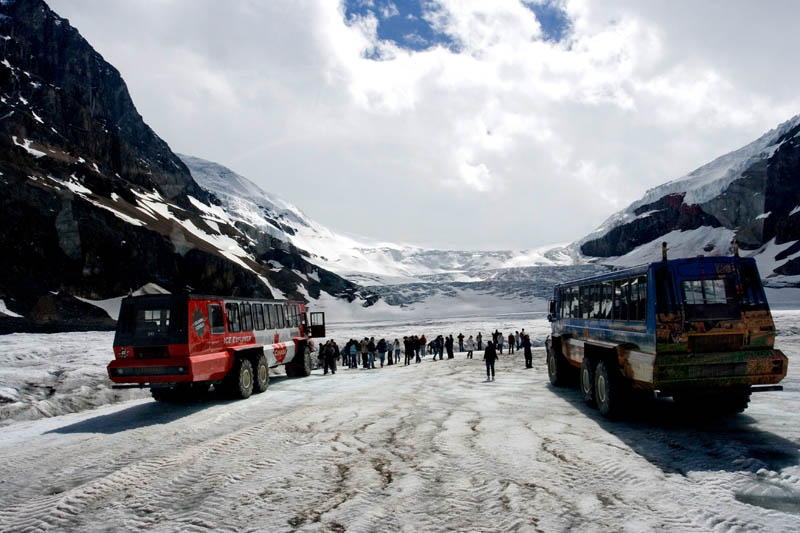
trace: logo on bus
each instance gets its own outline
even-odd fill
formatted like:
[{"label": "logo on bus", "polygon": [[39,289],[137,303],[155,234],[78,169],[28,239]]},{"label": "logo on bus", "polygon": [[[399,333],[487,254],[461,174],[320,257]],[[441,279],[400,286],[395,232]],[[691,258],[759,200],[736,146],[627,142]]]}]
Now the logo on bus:
[{"label": "logo on bus", "polygon": [[224,342],[228,344],[235,343],[240,343],[247,342],[251,340],[252,336],[248,335],[246,336],[234,336],[226,337],[224,338]]},{"label": "logo on bus", "polygon": [[287,354],[287,346],[284,344],[280,344],[275,347],[273,351],[277,362],[280,363],[284,360]]}]

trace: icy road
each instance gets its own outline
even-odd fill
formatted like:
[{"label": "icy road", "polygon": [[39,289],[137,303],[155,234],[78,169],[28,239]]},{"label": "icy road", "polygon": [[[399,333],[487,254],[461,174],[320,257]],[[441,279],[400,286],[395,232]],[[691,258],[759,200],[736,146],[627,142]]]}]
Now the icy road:
[{"label": "icy road", "polygon": [[577,390],[557,390],[549,387],[541,349],[535,352],[535,369],[525,371],[521,355],[501,357],[496,382],[486,382],[481,356],[379,370],[341,370],[334,376],[315,375],[305,379],[276,378],[267,392],[243,401],[210,401],[189,405],[163,405],[150,400],[135,400],[73,414],[11,424],[0,430],[0,531],[196,530],[275,531],[639,531],[797,531],[800,526],[800,374],[796,336],[781,338],[791,361],[785,391],[757,394],[748,412],[719,423],[684,422],[669,399],[653,402],[624,422],[608,422],[583,404]]}]

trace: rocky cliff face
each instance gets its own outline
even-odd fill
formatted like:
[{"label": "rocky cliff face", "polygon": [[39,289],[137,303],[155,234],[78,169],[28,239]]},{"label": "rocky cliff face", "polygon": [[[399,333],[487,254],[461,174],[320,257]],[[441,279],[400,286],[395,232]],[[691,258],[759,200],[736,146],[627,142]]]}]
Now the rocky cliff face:
[{"label": "rocky cliff face", "polygon": [[[731,252],[731,243],[726,241],[722,247],[717,237],[732,231],[744,250],[760,259],[769,270],[760,272],[769,282],[773,277],[800,275],[800,257],[794,257],[800,250],[800,116],[797,116],[741,149],[721,157],[684,177],[651,190],[640,200],[608,219],[599,230],[578,243],[582,255],[598,258],[620,258],[632,253],[640,260],[643,254],[634,254],[636,250],[661,239],[669,233],[675,242],[681,234],[696,237],[701,231],[708,234],[707,242],[697,241],[700,245],[695,254],[727,254]],[[793,285],[796,280],[787,280]],[[658,247],[650,246],[656,252]]]},{"label": "rocky cliff face", "polygon": [[0,298],[11,311],[37,322],[74,322],[95,315],[95,308],[64,295],[101,299],[121,295],[151,281],[171,291],[192,290],[210,293],[303,298],[325,292],[352,300],[357,287],[325,271],[309,279],[308,274],[322,270],[306,261],[295,247],[243,222],[233,223],[219,215],[219,201],[196,183],[180,158],[146,125],[136,109],[119,72],[95,51],[66,20],[58,16],[41,0],[10,0],[0,3],[0,199]]}]

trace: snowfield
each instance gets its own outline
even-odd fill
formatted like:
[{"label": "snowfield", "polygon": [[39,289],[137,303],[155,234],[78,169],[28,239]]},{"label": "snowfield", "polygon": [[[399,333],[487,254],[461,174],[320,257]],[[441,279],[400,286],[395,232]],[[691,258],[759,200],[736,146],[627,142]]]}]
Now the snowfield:
[{"label": "snowfield", "polygon": [[[797,531],[800,511],[800,331],[798,311],[774,312],[780,335],[777,343],[791,359],[784,392],[757,393],[745,414],[719,421],[685,420],[667,399],[645,404],[624,421],[609,422],[584,405],[577,390],[550,388],[541,347],[534,352],[534,370],[525,370],[521,353],[500,358],[496,382],[486,382],[482,361],[463,358],[371,371],[342,369],[334,376],[313,375],[304,379],[274,378],[268,391],[244,401],[211,400],[179,406],[139,399],[60,416],[7,424],[0,433],[0,531],[198,530],[273,531],[570,531]],[[104,384],[90,380],[101,373],[87,368],[106,365],[110,334],[77,334],[59,342],[39,335],[0,337],[3,368],[32,346],[59,363],[38,364],[38,374],[26,374],[21,362],[12,376],[34,381],[59,367],[90,390]],[[341,325],[333,328],[338,338],[383,332],[392,337],[422,327],[426,333],[523,326],[539,340],[547,329],[544,320],[510,316],[488,322],[474,319],[418,324]],[[9,387],[9,374],[4,374],[2,387]],[[9,345],[17,347],[10,358]]]}]

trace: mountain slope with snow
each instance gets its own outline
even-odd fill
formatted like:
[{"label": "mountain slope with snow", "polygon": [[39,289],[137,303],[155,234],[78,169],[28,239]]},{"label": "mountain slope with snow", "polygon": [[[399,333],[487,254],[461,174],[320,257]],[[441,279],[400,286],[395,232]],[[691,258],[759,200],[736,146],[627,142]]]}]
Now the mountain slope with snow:
[{"label": "mountain slope with snow", "polygon": [[796,286],[800,281],[800,114],[742,148],[720,157],[685,176],[649,190],[641,199],[609,217],[598,230],[576,242],[572,248],[590,260],[612,265],[625,266],[658,260],[661,255],[661,242],[667,242],[671,256],[714,255],[732,254],[732,242],[735,237],[742,248],[742,254],[755,257],[767,284],[774,286]]},{"label": "mountain slope with snow", "polygon": [[234,219],[259,228],[309,253],[309,261],[363,285],[381,285],[420,281],[422,276],[445,274],[454,276],[456,281],[467,281],[475,277],[471,273],[510,267],[570,265],[575,261],[560,248],[549,247],[525,251],[468,251],[428,249],[416,246],[382,242],[371,242],[367,239],[352,237],[335,232],[311,219],[294,205],[268,193],[246,178],[221,165],[192,156],[180,155],[197,182],[220,199],[225,209]]}]

